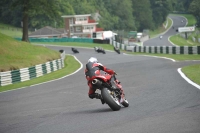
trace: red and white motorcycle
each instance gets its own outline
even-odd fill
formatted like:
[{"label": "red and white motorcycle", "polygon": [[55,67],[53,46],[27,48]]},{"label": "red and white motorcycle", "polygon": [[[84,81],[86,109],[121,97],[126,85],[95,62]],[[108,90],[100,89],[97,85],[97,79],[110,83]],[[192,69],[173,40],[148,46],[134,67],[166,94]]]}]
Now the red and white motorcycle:
[{"label": "red and white motorcycle", "polygon": [[99,89],[101,91],[101,95],[106,104],[108,104],[108,105],[113,111],[117,111],[121,109],[122,105],[125,107],[128,107],[129,105],[128,101],[125,97],[125,96],[121,91],[122,85],[116,80],[115,75],[104,74],[106,75],[101,75],[97,76],[92,80],[92,84],[94,88]]}]

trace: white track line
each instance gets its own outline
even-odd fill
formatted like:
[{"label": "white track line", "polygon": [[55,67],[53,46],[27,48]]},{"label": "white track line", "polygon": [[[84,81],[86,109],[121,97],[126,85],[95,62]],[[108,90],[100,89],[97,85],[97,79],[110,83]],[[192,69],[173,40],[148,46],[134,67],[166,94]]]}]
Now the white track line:
[{"label": "white track line", "polygon": [[[177,70],[179,74],[181,75],[182,78],[184,78],[189,83],[197,88],[200,89],[200,86],[192,81],[189,78],[186,77],[185,74],[181,71],[182,68],[179,68]],[[155,57],[155,58],[163,58],[163,59],[167,59],[173,61],[173,62],[177,62],[176,60],[170,58],[166,58],[166,57],[150,56],[150,55],[137,55],[137,56],[149,56],[149,57]],[[126,53],[123,53],[124,55],[130,55],[130,56],[133,56],[134,55],[126,54]],[[198,61],[198,60],[192,60],[192,61]],[[135,55],[134,56],[135,56]]]},{"label": "white track line", "polygon": [[188,78],[187,77],[181,70],[181,68],[178,68],[177,70],[182,77],[183,78],[190,84],[194,86],[199,89],[200,89],[200,86],[192,81]]}]

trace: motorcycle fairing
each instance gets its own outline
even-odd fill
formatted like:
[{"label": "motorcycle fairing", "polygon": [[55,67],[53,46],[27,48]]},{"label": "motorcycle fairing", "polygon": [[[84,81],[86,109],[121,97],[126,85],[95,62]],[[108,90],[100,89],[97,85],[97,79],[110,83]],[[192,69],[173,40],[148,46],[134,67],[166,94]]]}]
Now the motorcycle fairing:
[{"label": "motorcycle fairing", "polygon": [[96,79],[101,79],[105,82],[107,82],[111,79],[111,75],[107,75],[109,74],[105,75],[101,75],[95,76],[94,77],[93,79],[98,78]]}]

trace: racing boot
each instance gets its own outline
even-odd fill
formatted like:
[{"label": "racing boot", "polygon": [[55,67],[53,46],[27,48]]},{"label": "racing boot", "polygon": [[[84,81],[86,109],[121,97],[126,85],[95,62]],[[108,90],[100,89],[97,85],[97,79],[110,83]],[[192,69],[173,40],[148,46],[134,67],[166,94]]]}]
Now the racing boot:
[{"label": "racing boot", "polygon": [[95,97],[96,99],[100,99],[102,104],[106,103],[105,102],[101,95],[102,94],[95,93]]}]

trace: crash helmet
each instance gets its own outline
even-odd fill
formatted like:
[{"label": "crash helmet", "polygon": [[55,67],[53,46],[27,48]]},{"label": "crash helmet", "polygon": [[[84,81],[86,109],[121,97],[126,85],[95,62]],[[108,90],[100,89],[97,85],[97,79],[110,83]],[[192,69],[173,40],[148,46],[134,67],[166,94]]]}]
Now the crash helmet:
[{"label": "crash helmet", "polygon": [[88,62],[97,63],[98,63],[98,61],[96,57],[90,57],[88,61]]}]

